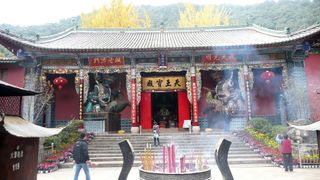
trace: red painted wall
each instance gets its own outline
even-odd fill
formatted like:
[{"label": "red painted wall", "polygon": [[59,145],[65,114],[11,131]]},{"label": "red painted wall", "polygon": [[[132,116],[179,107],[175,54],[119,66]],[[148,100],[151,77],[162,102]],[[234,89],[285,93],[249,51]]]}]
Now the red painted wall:
[{"label": "red painted wall", "polygon": [[25,69],[22,67],[12,64],[3,64],[5,65],[0,65],[0,69],[8,69],[7,79],[5,81],[11,84],[21,87],[25,87],[24,83],[25,73]]},{"label": "red painted wall", "polygon": [[268,85],[262,84],[258,84],[256,83],[253,87],[253,89],[251,93],[252,99],[251,97],[253,115],[263,116],[270,115],[275,115],[276,113],[276,108],[275,95],[274,91],[272,91]]},{"label": "red painted wall", "polygon": [[79,96],[76,92],[76,91],[74,87],[74,82],[69,79],[71,78],[67,78],[69,82],[68,83],[67,85],[62,88],[64,89],[58,90],[56,87],[55,92],[55,119],[58,120],[70,120],[74,118],[77,119],[79,118]]},{"label": "red painted wall", "polygon": [[140,109],[140,125],[141,125],[143,129],[151,129],[152,125],[151,120],[152,122],[152,117],[151,100],[151,92],[141,92]]},{"label": "red painted wall", "polygon": [[320,107],[319,109],[320,101],[320,55],[309,55],[305,60],[305,66],[307,81],[308,92],[309,102],[311,114],[311,118],[315,121],[319,121],[320,119]]},{"label": "red painted wall", "polygon": [[190,104],[187,97],[187,91],[179,91],[178,94],[178,120],[179,128],[183,128],[183,124],[184,120],[190,120]]},{"label": "red painted wall", "polygon": [[[120,88],[122,96],[124,101],[126,101],[131,102],[128,99],[127,93],[126,82],[126,73],[122,73],[120,74],[119,75],[119,81],[121,81]],[[131,106],[127,106],[121,113],[121,119],[130,119],[131,117]],[[119,86],[119,84],[115,85],[118,86]],[[117,88],[116,86],[115,89]]]}]

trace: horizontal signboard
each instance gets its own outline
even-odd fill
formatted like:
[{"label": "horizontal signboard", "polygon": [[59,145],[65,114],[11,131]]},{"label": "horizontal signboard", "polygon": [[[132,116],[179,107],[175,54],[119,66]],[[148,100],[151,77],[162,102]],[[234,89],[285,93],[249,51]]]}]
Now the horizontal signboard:
[{"label": "horizontal signboard", "polygon": [[144,77],[142,80],[142,90],[146,91],[151,90],[165,91],[172,90],[182,90],[186,89],[186,78],[181,76],[162,76],[158,77]]},{"label": "horizontal signboard", "polygon": [[89,58],[89,66],[114,66],[125,65],[124,57],[123,56],[121,57],[101,57]]},{"label": "horizontal signboard", "polygon": [[202,63],[206,64],[211,63],[230,63],[237,62],[237,59],[232,55],[212,55],[208,54],[210,55],[206,55],[202,57]]}]

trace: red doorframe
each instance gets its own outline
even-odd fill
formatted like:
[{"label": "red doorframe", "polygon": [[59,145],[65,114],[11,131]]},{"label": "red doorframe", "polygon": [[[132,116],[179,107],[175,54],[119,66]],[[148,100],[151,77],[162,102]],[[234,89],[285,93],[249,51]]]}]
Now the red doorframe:
[{"label": "red doorframe", "polygon": [[[140,125],[141,125],[143,129],[151,129],[152,127],[152,109],[151,98],[152,92],[141,92],[140,111],[139,113],[140,117]],[[185,91],[179,91],[177,92],[178,96],[178,126],[179,128],[183,128],[183,124],[184,120],[189,120],[190,118],[190,104],[187,97],[187,92]]]},{"label": "red doorframe", "polygon": [[152,115],[151,92],[141,92],[141,98],[139,111],[140,119],[140,125],[141,125],[143,129],[151,129],[152,125],[151,120],[152,122]]},{"label": "red doorframe", "polygon": [[183,124],[184,120],[190,120],[190,104],[187,97],[187,91],[178,91],[178,120],[179,128],[183,128]]}]

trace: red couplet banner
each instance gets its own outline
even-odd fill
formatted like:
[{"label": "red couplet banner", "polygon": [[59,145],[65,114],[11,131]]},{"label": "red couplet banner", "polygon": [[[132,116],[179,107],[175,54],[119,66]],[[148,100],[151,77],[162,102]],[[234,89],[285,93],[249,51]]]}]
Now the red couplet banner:
[{"label": "red couplet banner", "polygon": [[178,120],[179,128],[183,128],[184,119],[185,120],[190,120],[190,104],[187,97],[187,91],[178,91],[178,102],[179,106],[178,107]]}]

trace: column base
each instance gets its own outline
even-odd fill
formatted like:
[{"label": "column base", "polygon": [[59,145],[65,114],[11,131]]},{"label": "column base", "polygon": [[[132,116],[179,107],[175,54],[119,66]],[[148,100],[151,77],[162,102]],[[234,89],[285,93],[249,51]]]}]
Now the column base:
[{"label": "column base", "polygon": [[140,133],[139,132],[139,127],[131,127],[131,133],[136,134]]},{"label": "column base", "polygon": [[198,126],[192,126],[192,132],[196,134],[200,133],[200,127]]}]

